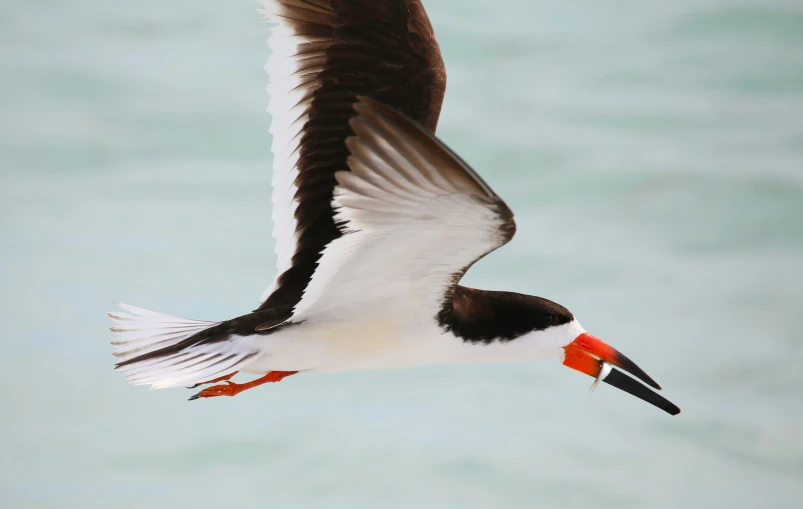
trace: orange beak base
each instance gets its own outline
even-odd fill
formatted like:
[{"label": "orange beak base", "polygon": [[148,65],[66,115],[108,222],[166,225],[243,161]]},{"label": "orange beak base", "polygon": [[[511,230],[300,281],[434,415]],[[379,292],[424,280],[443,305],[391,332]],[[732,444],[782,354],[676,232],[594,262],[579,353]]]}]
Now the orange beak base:
[{"label": "orange beak base", "polygon": [[[565,352],[564,365],[595,378],[599,376],[603,362],[619,368],[654,388],[660,390],[660,386],[630,359],[591,334],[583,333],[571,343],[564,348]],[[678,407],[644,385],[614,368],[609,373],[602,381],[633,395],[663,410],[672,415],[676,415],[681,412]]]}]

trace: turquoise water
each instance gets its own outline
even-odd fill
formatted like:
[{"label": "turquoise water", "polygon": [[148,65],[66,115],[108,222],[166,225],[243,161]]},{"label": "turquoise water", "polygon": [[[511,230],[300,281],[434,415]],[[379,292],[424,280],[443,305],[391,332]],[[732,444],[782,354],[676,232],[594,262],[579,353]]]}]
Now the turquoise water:
[{"label": "turquoise water", "polygon": [[0,3],[0,303],[2,307],[0,505],[4,508],[226,508],[230,507],[347,508],[798,508],[803,494],[803,9],[800,3],[720,0],[633,1],[428,0],[449,72],[449,85],[439,133],[478,170],[516,212],[520,232],[512,243],[471,269],[467,285],[540,294],[569,306],[587,328],[633,358],[662,384],[684,413],[674,418],[605,385],[589,395],[590,379],[549,362],[502,366],[464,366],[298,377],[233,398],[187,403],[187,390],[152,391],[127,385],[112,369],[108,311],[112,299],[187,317],[221,320],[251,309],[273,275],[269,195],[270,169],[264,31],[252,1],[73,1]]}]

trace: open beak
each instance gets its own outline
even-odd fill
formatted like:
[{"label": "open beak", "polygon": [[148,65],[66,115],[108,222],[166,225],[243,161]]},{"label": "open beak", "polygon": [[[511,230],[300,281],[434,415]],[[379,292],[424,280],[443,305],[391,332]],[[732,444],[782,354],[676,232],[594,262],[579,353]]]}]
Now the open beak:
[{"label": "open beak", "polygon": [[564,365],[593,377],[597,379],[595,384],[602,381],[633,395],[659,408],[672,415],[676,415],[681,412],[678,407],[636,380],[613,368],[618,367],[658,391],[662,388],[631,360],[598,338],[588,333],[582,333],[571,343],[564,348],[565,354]]}]

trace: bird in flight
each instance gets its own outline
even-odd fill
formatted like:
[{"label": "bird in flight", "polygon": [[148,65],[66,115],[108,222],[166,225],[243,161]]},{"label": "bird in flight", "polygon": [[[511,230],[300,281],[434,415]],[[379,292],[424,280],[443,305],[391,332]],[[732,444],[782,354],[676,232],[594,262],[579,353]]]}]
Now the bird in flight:
[{"label": "bird in flight", "polygon": [[[396,368],[439,363],[497,363],[535,359],[554,359],[573,369],[628,392],[673,415],[681,410],[651,389],[660,386],[627,357],[586,331],[566,307],[540,297],[460,286],[461,278],[477,260],[512,240],[516,229],[512,211],[479,175],[435,136],[446,84],[446,73],[435,34],[420,0],[263,0],[265,17],[274,24],[268,41],[271,51],[268,62],[273,164],[272,218],[277,257],[277,276],[254,311],[220,322],[183,319],[122,304],[112,313],[116,367],[131,383],[156,388],[209,385],[189,399],[229,396],[291,375]],[[248,383],[235,383],[230,379],[239,372],[261,375]]]}]

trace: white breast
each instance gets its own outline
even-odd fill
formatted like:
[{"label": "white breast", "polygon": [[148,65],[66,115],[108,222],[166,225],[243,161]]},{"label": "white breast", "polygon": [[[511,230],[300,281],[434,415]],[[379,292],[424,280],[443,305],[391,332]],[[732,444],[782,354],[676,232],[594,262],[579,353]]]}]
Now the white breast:
[{"label": "white breast", "polygon": [[406,313],[386,311],[382,313],[372,313],[359,320],[345,320],[309,321],[284,328],[270,335],[233,338],[261,351],[261,355],[242,370],[247,372],[262,373],[275,370],[314,373],[328,373],[357,370],[389,369],[441,363],[500,363],[552,358],[562,358],[564,346],[584,330],[576,321],[544,331],[536,331],[510,341],[499,340],[488,343],[471,343],[442,330],[433,317],[416,317]]}]

